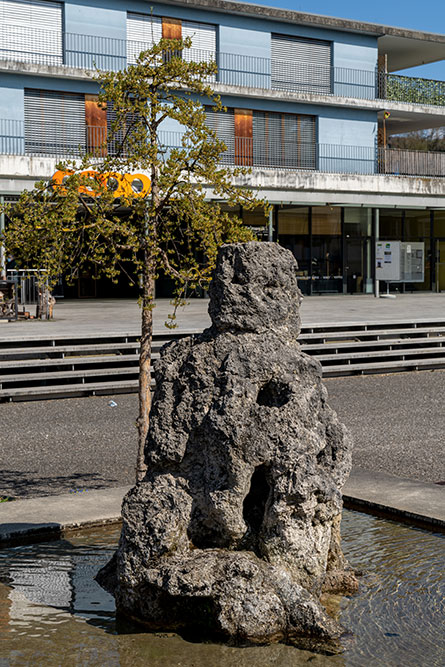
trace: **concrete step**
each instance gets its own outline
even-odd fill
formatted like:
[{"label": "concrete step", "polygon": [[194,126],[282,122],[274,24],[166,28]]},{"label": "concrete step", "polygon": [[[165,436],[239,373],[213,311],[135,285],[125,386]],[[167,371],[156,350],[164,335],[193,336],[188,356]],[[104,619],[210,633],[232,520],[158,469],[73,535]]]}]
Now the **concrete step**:
[{"label": "concrete step", "polygon": [[437,359],[411,359],[387,361],[363,363],[355,363],[340,365],[328,365],[323,367],[323,376],[327,377],[344,376],[354,374],[381,373],[401,371],[445,369],[445,358],[439,358]]},{"label": "concrete step", "polygon": [[323,365],[330,361],[334,361],[339,364],[352,363],[356,360],[363,360],[379,358],[383,357],[388,358],[400,357],[402,360],[406,357],[423,356],[427,355],[431,358],[445,357],[445,348],[442,346],[433,348],[425,348],[381,350],[354,352],[349,353],[323,354],[316,355],[317,360]]},{"label": "concrete step", "polygon": [[[28,369],[35,369],[41,372],[50,372],[52,368],[71,367],[72,370],[77,367],[84,366],[108,366],[115,365],[117,368],[123,364],[138,362],[139,358],[139,354],[130,353],[124,355],[106,354],[95,356],[91,355],[85,356],[71,356],[59,359],[38,359],[16,360],[0,361],[0,375],[2,375]],[[153,361],[160,357],[159,353],[155,352],[151,354]]]},{"label": "concrete step", "polygon": [[[103,335],[90,338],[84,336],[44,336],[40,338],[23,337],[0,341],[0,400],[30,400],[47,397],[78,396],[97,393],[132,392],[137,390],[139,335],[133,332]],[[445,367],[445,320],[321,324],[304,328],[299,340],[303,351],[316,357],[323,364],[323,375],[328,377],[360,373],[373,373]],[[189,331],[178,333],[173,331],[155,335],[153,341],[153,360],[159,357],[159,348],[167,342],[196,332]]]},{"label": "concrete step", "polygon": [[73,379],[74,382],[83,383],[96,380],[101,377],[115,377],[118,383],[121,377],[128,375],[138,376],[139,370],[138,364],[132,367],[117,368],[104,368],[84,370],[78,369],[73,371],[69,370],[59,371],[48,373],[26,373],[13,377],[4,375],[0,377],[0,389],[3,390],[11,389],[20,385],[28,387],[45,385],[45,386],[58,384],[65,380]]},{"label": "concrete step", "polygon": [[[6,348],[0,349],[0,361],[34,359],[61,359],[72,356],[111,354],[117,355],[132,354],[139,349],[139,343],[125,343],[118,342],[114,343],[105,343],[99,344],[95,343],[87,345],[47,346],[42,346],[31,348]],[[152,349],[157,351],[167,340],[159,343],[155,342]]]},{"label": "concrete step", "polygon": [[370,331],[378,329],[392,329],[409,328],[413,329],[425,327],[431,328],[432,327],[445,326],[445,317],[440,318],[424,318],[418,319],[382,320],[334,322],[318,323],[302,326],[302,334],[311,333],[316,333],[324,331]]},{"label": "concrete step", "polygon": [[413,328],[407,327],[392,329],[387,327],[385,328],[370,330],[356,330],[330,331],[311,333],[306,333],[298,338],[300,342],[315,342],[322,343],[326,341],[331,342],[350,340],[353,341],[391,339],[405,337],[414,339],[423,336],[429,337],[437,334],[445,335],[445,326],[436,326],[432,327],[421,327]]},{"label": "concrete step", "polygon": [[341,350],[357,349],[361,350],[370,349],[386,349],[422,346],[441,346],[445,344],[445,335],[439,334],[428,337],[412,338],[394,338],[381,340],[349,341],[330,341],[323,343],[303,343],[301,347],[303,351],[309,354],[318,355],[319,352],[323,353],[332,349]]},{"label": "concrete step", "polygon": [[94,382],[83,384],[65,384],[49,387],[37,387],[15,388],[4,390],[0,390],[0,402],[35,400],[94,395],[106,395],[122,393],[133,393],[138,391],[138,380],[127,380],[115,381],[98,382]]},{"label": "concrete step", "polygon": [[[60,335],[56,336],[47,334],[43,334],[38,336],[4,336],[0,337],[0,352],[3,348],[24,349],[31,349],[35,347],[50,347],[69,346],[90,345],[94,344],[101,345],[109,343],[128,343],[139,344],[141,334],[136,332],[124,333],[109,332],[105,334],[83,335]],[[196,330],[192,331],[178,331],[165,329],[165,332],[153,334],[153,342],[157,344],[159,341],[166,342],[169,340],[178,339],[198,333]]]}]

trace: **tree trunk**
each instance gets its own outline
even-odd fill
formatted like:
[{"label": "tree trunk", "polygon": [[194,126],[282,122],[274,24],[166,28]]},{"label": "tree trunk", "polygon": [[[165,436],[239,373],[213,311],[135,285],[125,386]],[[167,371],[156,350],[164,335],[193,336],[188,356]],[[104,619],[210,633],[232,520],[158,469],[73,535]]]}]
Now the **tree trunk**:
[{"label": "tree trunk", "polygon": [[139,370],[139,414],[137,422],[138,426],[138,447],[136,469],[136,482],[140,482],[146,474],[147,468],[144,455],[145,443],[148,431],[149,423],[149,416],[151,404],[151,351],[153,328],[153,319],[154,275],[153,263],[150,257],[146,257],[145,268],[143,274],[142,297],[142,314]]},{"label": "tree trunk", "polygon": [[50,293],[46,284],[38,282],[37,284],[38,296],[36,310],[36,319],[49,319],[49,305]]}]

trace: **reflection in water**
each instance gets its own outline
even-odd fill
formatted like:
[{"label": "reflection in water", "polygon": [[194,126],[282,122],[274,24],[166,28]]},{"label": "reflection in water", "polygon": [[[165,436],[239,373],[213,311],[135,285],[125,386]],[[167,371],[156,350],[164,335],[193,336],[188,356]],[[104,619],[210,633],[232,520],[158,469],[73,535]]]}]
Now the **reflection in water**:
[{"label": "reflection in water", "polygon": [[353,512],[345,512],[343,524],[344,550],[353,565],[368,572],[362,577],[360,593],[352,598],[332,597],[325,602],[331,613],[340,614],[343,625],[352,631],[354,638],[345,642],[345,653],[340,656],[321,656],[282,645],[262,647],[237,648],[212,644],[191,644],[174,635],[145,633],[132,626],[117,628],[114,619],[114,600],[94,582],[93,577],[115,549],[119,530],[107,528],[78,533],[65,540],[2,550],[0,557],[0,667],[15,667],[19,665],[89,665],[170,667],[174,666],[269,667],[311,665],[397,666],[442,665],[445,647],[441,629],[444,609],[443,570],[443,537]]}]

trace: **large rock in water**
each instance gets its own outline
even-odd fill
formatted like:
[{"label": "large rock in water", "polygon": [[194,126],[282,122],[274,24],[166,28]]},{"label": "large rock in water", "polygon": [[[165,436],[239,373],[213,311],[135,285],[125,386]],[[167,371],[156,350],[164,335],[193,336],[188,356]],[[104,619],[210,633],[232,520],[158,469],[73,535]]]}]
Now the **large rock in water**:
[{"label": "large rock in water", "polygon": [[340,548],[341,489],[351,469],[351,444],[347,432],[327,403],[327,393],[321,381],[321,364],[301,351],[296,339],[300,329],[299,308],[301,297],[296,278],[296,263],[291,253],[273,243],[249,243],[222,246],[210,290],[211,327],[202,333],[165,345],[155,366],[156,386],[145,453],[149,471],[144,480],[129,492],[123,502],[123,529],[117,554],[98,576],[99,582],[115,595],[118,613],[135,619],[153,630],[173,631],[240,642],[284,641],[311,648],[330,648],[343,629],[327,615],[319,601],[322,590],[351,590],[357,585],[353,574],[348,569]]}]

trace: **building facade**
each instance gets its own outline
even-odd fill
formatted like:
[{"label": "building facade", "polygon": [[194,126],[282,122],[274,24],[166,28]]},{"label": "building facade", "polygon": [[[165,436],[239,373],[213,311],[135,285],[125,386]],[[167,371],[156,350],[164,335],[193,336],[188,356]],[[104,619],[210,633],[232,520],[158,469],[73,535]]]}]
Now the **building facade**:
[{"label": "building facade", "polygon": [[[425,245],[425,281],[403,285],[406,290],[445,291],[445,153],[391,148],[391,138],[405,132],[445,127],[445,83],[395,74],[399,70],[445,59],[445,36],[222,0],[169,0],[147,4],[141,0],[82,0],[0,0],[2,28],[0,46],[0,198],[9,201],[41,179],[50,178],[58,161],[103,144],[110,118],[96,106],[98,87],[91,79],[92,68],[119,70],[134,62],[136,55],[161,37],[192,37],[192,47],[182,56],[194,60],[216,60],[218,72],[211,83],[229,111],[220,115],[208,110],[208,122],[228,146],[222,162],[253,168],[247,182],[274,206],[267,221],[261,213],[235,211],[263,238],[276,240],[293,251],[298,261],[300,286],[305,294],[348,293],[372,293],[375,288],[375,240],[423,241]],[[165,125],[166,142],[174,146],[180,139],[181,127]],[[79,285],[79,295],[90,293]]]}]

